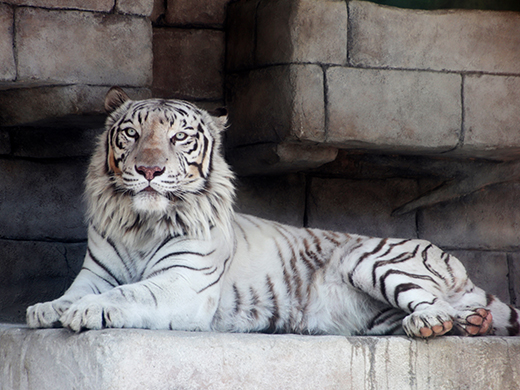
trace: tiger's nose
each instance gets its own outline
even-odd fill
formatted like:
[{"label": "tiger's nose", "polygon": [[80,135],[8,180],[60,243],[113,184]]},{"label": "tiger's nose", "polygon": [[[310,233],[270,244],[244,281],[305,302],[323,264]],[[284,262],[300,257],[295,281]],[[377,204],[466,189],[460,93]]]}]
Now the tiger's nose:
[{"label": "tiger's nose", "polygon": [[145,177],[148,181],[150,181],[156,177],[162,175],[165,171],[165,167],[161,168],[157,166],[152,167],[142,166],[136,166],[135,168],[137,172],[138,173]]}]

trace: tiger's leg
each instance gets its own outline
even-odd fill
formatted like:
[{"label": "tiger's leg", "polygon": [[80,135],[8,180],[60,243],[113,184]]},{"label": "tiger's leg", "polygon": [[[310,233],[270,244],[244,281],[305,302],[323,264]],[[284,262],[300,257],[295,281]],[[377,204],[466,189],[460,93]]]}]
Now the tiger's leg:
[{"label": "tiger's leg", "polygon": [[26,321],[29,327],[34,328],[44,328],[61,326],[60,318],[69,308],[73,304],[85,296],[90,295],[98,295],[110,290],[126,282],[128,278],[126,270],[122,260],[114,246],[109,243],[90,226],[88,240],[88,249],[84,260],[83,267],[68,290],[59,298],[50,302],[38,303],[28,308],[26,314]]},{"label": "tiger's leg", "polygon": [[[462,293],[470,282],[461,263],[428,242],[421,240],[409,240],[365,238],[358,246],[350,250],[347,262],[344,258],[346,279],[353,287],[362,291],[374,298],[409,313],[402,322],[404,331],[411,336],[427,338],[447,333],[455,326],[470,330],[466,334],[480,334],[489,331],[491,318],[489,318],[484,305],[463,311],[452,306],[450,298]],[[475,333],[471,326],[480,326],[480,330]]]}]

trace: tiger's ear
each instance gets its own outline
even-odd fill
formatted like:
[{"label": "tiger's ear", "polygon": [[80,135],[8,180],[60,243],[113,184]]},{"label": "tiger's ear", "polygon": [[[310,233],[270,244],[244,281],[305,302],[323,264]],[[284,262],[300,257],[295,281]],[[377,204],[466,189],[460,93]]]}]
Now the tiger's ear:
[{"label": "tiger's ear", "polygon": [[108,114],[114,111],[127,101],[130,100],[129,96],[119,87],[115,86],[111,87],[106,96],[104,106]]},{"label": "tiger's ear", "polygon": [[223,130],[227,127],[228,117],[228,112],[226,108],[225,107],[222,107],[218,108],[208,112],[212,117],[215,122],[221,130]]}]

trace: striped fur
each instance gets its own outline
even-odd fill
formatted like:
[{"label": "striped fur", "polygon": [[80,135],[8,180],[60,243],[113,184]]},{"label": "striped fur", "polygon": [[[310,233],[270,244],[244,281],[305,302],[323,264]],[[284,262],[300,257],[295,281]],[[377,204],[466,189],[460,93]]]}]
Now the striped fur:
[{"label": "striped fur", "polygon": [[83,268],[68,291],[59,299],[29,307],[27,314],[28,325],[34,327],[65,326],[75,331],[117,327],[211,331],[360,335],[405,333],[414,337],[432,337],[447,333],[515,335],[519,333],[519,312],[471,283],[460,261],[424,240],[382,239],[315,229],[297,228],[233,212],[233,176],[221,155],[221,134],[225,126],[225,118],[212,116],[188,103],[170,100],[131,101],[120,89],[114,88],[107,95],[106,106],[111,113],[88,172],[86,194],[88,203],[89,241]]}]

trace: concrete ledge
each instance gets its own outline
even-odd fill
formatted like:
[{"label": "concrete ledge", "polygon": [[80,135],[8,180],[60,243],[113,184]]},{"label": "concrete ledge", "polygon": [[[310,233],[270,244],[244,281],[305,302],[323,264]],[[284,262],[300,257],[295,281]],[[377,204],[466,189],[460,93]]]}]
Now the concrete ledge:
[{"label": "concrete ledge", "polygon": [[203,333],[133,330],[115,330],[93,331],[75,334],[65,330],[34,330],[0,326],[0,389],[128,389],[240,389],[244,388],[293,389],[339,388],[344,389],[453,389],[457,388],[486,389],[516,389],[520,379],[520,338],[483,337],[479,338],[448,337],[430,341],[412,340],[402,337],[354,337]]}]

